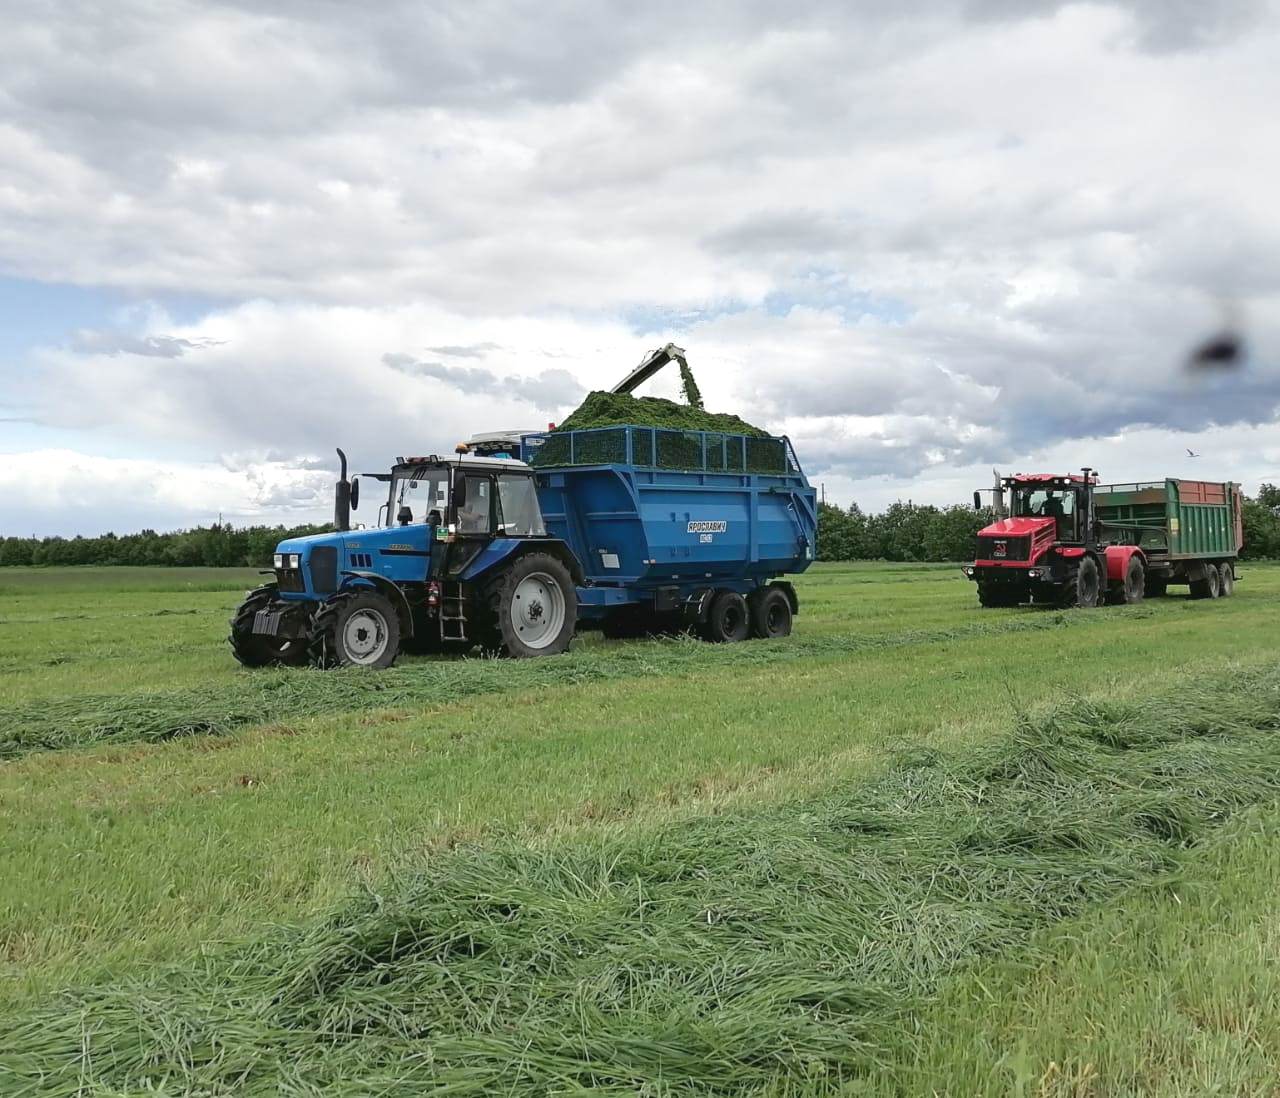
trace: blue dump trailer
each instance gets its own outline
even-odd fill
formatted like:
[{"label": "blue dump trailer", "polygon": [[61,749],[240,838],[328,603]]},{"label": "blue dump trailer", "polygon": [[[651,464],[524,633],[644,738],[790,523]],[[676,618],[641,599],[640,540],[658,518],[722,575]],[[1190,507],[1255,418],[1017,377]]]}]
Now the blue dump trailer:
[{"label": "blue dump trailer", "polygon": [[693,628],[708,639],[720,641],[786,635],[798,606],[792,585],[775,577],[804,571],[815,557],[816,499],[787,439],[623,426],[523,437],[521,450],[536,473],[539,500],[549,533],[566,543],[583,569],[584,583],[578,590],[579,614],[586,623],[598,623],[608,637]]},{"label": "blue dump trailer", "polygon": [[[787,439],[625,426],[516,437],[502,451],[398,459],[391,471],[347,479],[345,456],[335,492],[335,532],[282,541],[276,550],[272,580],[248,594],[231,621],[230,647],[242,665],[387,666],[402,652],[464,651],[475,647],[520,658],[564,652],[579,625],[600,627],[609,637],[689,630],[713,642],[786,636],[798,605],[793,587],[777,577],[807,569],[816,547],[816,500]],[[373,525],[351,528],[350,516],[360,502],[360,483],[387,485]]]}]

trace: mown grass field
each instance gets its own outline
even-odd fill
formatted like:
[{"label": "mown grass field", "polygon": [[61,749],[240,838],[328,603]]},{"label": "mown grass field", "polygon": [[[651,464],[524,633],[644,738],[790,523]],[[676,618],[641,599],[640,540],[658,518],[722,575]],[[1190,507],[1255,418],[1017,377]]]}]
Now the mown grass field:
[{"label": "mown grass field", "polygon": [[1195,603],[1178,594],[1133,607],[1068,612],[978,609],[973,590],[951,566],[820,565],[798,582],[803,609],[789,641],[714,647],[691,641],[608,642],[585,635],[567,657],[524,663],[406,659],[389,673],[243,672],[225,648],[226,618],[255,573],[192,569],[0,571],[0,1093],[251,1092],[421,1093],[445,1082],[457,1093],[855,1093],[1267,1093],[1280,1075],[1280,1016],[1274,914],[1280,786],[1280,568],[1244,565],[1233,599]]}]

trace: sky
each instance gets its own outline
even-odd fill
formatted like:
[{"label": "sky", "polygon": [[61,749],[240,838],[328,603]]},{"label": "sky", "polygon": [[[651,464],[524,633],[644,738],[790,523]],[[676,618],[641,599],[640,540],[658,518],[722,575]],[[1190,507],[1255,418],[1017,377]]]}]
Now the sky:
[{"label": "sky", "polygon": [[[1078,4],[1030,0],[599,2],[232,3],[2,0],[0,95],[0,535],[92,534],[200,524],[321,521],[330,513],[338,445],[358,470],[384,470],[397,454],[443,452],[475,432],[557,423],[593,388],[607,388],[668,340],[685,348],[707,404],[791,437],[806,472],[832,502],[878,510],[894,500],[959,503],[1001,471],[1099,469],[1106,482],[1167,476],[1280,482],[1280,140],[1280,9],[1264,0],[1131,0]],[[1187,352],[1227,322],[1245,331],[1248,356],[1237,371],[1191,372]],[[640,391],[674,397],[674,372]]]}]

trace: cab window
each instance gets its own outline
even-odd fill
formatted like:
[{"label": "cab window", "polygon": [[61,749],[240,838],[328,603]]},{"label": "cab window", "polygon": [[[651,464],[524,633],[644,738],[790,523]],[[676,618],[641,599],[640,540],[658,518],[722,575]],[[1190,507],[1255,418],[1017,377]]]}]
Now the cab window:
[{"label": "cab window", "polygon": [[458,532],[464,534],[487,534],[491,532],[491,481],[487,476],[467,475],[465,479],[465,497],[459,504],[457,510]]},{"label": "cab window", "polygon": [[533,478],[526,475],[505,475],[498,478],[499,506],[499,532],[511,536],[543,536],[546,532],[539,506]]}]

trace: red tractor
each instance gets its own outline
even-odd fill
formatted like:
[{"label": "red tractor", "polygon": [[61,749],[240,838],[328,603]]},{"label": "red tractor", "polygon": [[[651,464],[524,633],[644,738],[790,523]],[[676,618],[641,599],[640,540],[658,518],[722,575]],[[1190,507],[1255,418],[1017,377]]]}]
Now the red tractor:
[{"label": "red tractor", "polygon": [[[1002,495],[1008,493],[1008,513],[978,532],[976,560],[963,571],[977,584],[980,603],[985,607],[1010,607],[1025,603],[1091,607],[1106,601],[1137,602],[1143,597],[1146,580],[1146,556],[1137,544],[1101,544],[1094,500],[1097,476],[1086,466],[1081,475],[1021,474],[1000,479],[1002,491],[997,492],[997,514],[1003,514]],[[975,507],[980,505],[980,493],[975,492]]]}]

